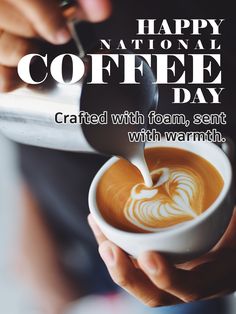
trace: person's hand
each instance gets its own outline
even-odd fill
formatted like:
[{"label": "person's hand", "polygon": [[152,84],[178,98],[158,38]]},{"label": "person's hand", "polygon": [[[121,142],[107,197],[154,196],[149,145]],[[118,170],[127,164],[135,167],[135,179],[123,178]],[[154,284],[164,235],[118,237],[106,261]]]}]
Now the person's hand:
[{"label": "person's hand", "polygon": [[[21,83],[17,74],[16,67],[19,61],[24,55],[37,52],[37,47],[32,39],[36,37],[40,37],[53,44],[64,44],[70,40],[71,36],[66,24],[62,11],[59,7],[58,0],[1,0],[0,3],[0,92],[8,92],[18,87]],[[79,4],[78,14],[78,18],[88,20],[92,22],[98,22],[108,18],[111,12],[111,7],[110,0],[78,0]]]},{"label": "person's hand", "polygon": [[224,236],[215,248],[207,254],[190,262],[178,265],[174,265],[167,260],[164,256],[156,252],[148,252],[141,254],[135,262],[118,247],[104,236],[91,215],[88,218],[89,223],[98,242],[100,255],[105,263],[114,282],[129,292],[145,304],[152,307],[170,305],[210,298],[223,295],[227,293],[235,291],[236,286],[236,211]]}]

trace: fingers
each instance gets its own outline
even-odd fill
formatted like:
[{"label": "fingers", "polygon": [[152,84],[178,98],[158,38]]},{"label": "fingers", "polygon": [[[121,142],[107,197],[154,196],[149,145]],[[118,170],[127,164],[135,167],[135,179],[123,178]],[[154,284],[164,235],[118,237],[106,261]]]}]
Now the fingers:
[{"label": "fingers", "polygon": [[[23,85],[23,83],[18,76],[16,67],[20,59],[25,55],[32,52],[36,52],[38,50],[35,46],[30,40],[19,37],[2,31],[0,34],[0,92],[9,92]],[[14,49],[11,48],[14,47]]]},{"label": "fingers", "polygon": [[103,243],[103,242],[107,240],[107,239],[98,226],[95,221],[91,214],[88,217],[88,222],[98,243],[99,245]]},{"label": "fingers", "polygon": [[[2,0],[0,3],[0,28],[1,28],[13,34],[24,37],[34,37],[39,36],[54,44],[64,44],[71,39],[71,35],[61,9],[58,4],[58,0],[40,0],[42,1],[34,0],[23,0],[19,1],[11,0]],[[92,22],[98,22],[104,20],[110,16],[112,8],[110,0],[80,0],[79,2],[81,7],[78,14],[79,16]]]},{"label": "fingers", "polygon": [[2,32],[0,36],[0,64],[4,66],[11,67],[16,67],[20,59],[24,56],[30,53],[33,53],[37,51],[37,49],[33,43],[33,42],[28,39],[16,36],[6,32]]},{"label": "fingers", "polygon": [[177,268],[171,264],[160,254],[152,252],[148,252],[141,255],[138,260],[140,267],[157,287],[175,296],[185,302],[194,301],[212,296],[224,291],[229,287],[229,277],[228,272],[231,267],[226,267],[225,258],[224,260],[217,258],[213,261],[200,265],[190,270],[185,270]]},{"label": "fingers", "polygon": [[147,305],[152,306],[168,305],[183,302],[189,302],[201,299],[208,299],[216,296],[220,296],[236,290],[236,272],[235,268],[236,260],[236,254],[235,250],[229,249],[211,252],[202,257],[187,263],[176,266],[167,261],[165,257],[155,252],[147,252],[142,254],[138,259],[139,269],[125,253],[114,244],[108,241],[96,224],[91,216],[89,220],[97,240],[100,244],[99,251],[101,256],[105,263],[112,278],[116,283],[135,296]]},{"label": "fingers", "polygon": [[[60,8],[57,0],[40,0],[42,1],[34,0],[20,0],[22,1],[9,0],[11,4],[16,6],[19,11],[31,22],[37,33],[48,41],[54,44],[64,44],[70,40],[71,36],[64,17]],[[111,4],[109,0],[79,0],[85,18],[93,22],[98,22],[103,20],[107,18],[111,13]]]},{"label": "fingers", "polygon": [[99,245],[99,252],[102,258],[105,263],[112,278],[117,284],[148,306],[155,307],[163,305],[167,305],[176,304],[181,302],[180,300],[160,290],[156,287],[154,285],[142,271],[136,267],[131,259],[120,249],[114,244],[107,240],[100,229],[97,225],[91,214],[88,217],[89,224],[92,229],[97,241]]},{"label": "fingers", "polygon": [[153,252],[146,252],[141,255],[138,259],[139,264],[141,269],[145,272],[150,279],[157,287],[170,293],[174,295],[179,298],[185,302],[189,301],[186,298],[187,296],[190,297],[191,293],[189,290],[193,282],[191,282],[191,277],[187,271],[178,269],[172,265],[161,255],[157,253]]},{"label": "fingers", "polygon": [[93,22],[99,22],[104,20],[108,18],[111,14],[112,8],[111,1],[109,0],[79,0],[79,3],[83,12],[85,18],[90,21]]},{"label": "fingers", "polygon": [[19,36],[28,37],[32,37],[36,36],[36,33],[31,23],[27,20],[23,14],[12,5],[4,1],[0,1],[0,28],[1,28],[8,32]]},{"label": "fingers", "polygon": [[[71,39],[71,35],[62,12],[58,4],[58,0],[23,0],[19,1],[13,0],[1,0],[0,3],[0,92],[7,92],[19,87],[22,83],[19,79],[16,70],[10,67],[17,66],[18,62],[24,55],[36,51],[36,49],[31,41],[27,42],[25,38],[28,38],[40,36],[53,44],[64,44]],[[111,5],[109,0],[81,0],[82,11],[88,19],[95,22],[100,21],[108,17],[111,11]]]},{"label": "fingers", "polygon": [[208,298],[215,295],[223,295],[227,291],[235,291],[236,285],[236,272],[235,268],[236,260],[236,254],[235,250],[227,249],[222,249],[221,251],[212,253],[212,260],[203,264],[199,265],[192,270],[195,278],[199,278],[200,285],[197,287],[200,293],[200,298]]},{"label": "fingers", "polygon": [[19,79],[16,68],[5,67],[5,66],[0,65],[0,92],[9,92],[19,87],[23,84],[21,80]]},{"label": "fingers", "polygon": [[180,303],[180,300],[165,292],[157,288],[140,269],[135,268],[130,258],[119,248],[114,244],[106,240],[99,246],[99,252],[108,269],[109,272],[114,282],[120,286],[145,304],[151,307],[154,307],[166,305],[170,305]]},{"label": "fingers", "polygon": [[37,33],[42,37],[48,41],[54,44],[63,44],[69,41],[71,37],[61,10],[58,4],[58,0],[39,0],[24,0],[18,1],[12,0],[8,0],[11,4],[15,6],[30,22],[33,26]]}]

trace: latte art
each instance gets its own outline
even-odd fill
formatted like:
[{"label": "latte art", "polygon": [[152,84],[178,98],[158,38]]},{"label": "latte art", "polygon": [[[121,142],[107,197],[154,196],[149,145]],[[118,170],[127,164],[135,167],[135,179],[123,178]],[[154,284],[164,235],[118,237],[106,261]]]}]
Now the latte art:
[{"label": "latte art", "polygon": [[96,197],[98,206],[101,213],[105,220],[110,224],[122,230],[133,232],[140,232],[144,233],[157,232],[185,223],[194,219],[203,213],[217,198],[223,188],[224,182],[221,176],[218,172],[208,161],[197,155],[188,151],[180,149],[164,147],[150,148],[145,150],[145,158],[153,183],[151,187],[146,184],[140,171],[134,166],[125,160],[119,159],[107,169],[101,178],[98,184]]},{"label": "latte art", "polygon": [[126,203],[124,208],[125,216],[131,223],[144,230],[149,231],[156,231],[164,225],[167,226],[178,223],[179,220],[189,220],[199,215],[202,211],[202,205],[203,195],[201,178],[191,170],[180,168],[163,168],[152,171],[151,175],[154,181],[156,176],[160,176],[159,177],[155,185],[151,188],[144,187],[144,184],[138,184],[133,187],[131,191],[130,196]]}]

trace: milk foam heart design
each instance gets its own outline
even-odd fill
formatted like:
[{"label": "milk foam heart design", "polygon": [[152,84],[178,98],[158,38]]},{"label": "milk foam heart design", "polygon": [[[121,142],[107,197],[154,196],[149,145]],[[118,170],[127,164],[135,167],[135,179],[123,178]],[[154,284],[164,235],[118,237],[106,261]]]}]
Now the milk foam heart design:
[{"label": "milk foam heart design", "polygon": [[191,169],[180,167],[170,167],[166,168],[162,168],[152,171],[151,175],[155,184],[152,188],[145,187],[144,184],[138,184],[133,187],[131,191],[130,196],[126,203],[124,208],[125,216],[131,223],[146,231],[156,231],[161,228],[184,222],[192,219],[198,216],[202,212],[203,188],[203,183],[200,176]]}]

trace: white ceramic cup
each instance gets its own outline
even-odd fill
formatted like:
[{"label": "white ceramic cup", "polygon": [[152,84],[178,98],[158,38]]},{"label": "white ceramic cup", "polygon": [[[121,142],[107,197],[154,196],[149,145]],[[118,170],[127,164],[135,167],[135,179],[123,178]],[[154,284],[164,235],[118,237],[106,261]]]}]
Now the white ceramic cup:
[{"label": "white ceramic cup", "polygon": [[89,193],[89,204],[90,210],[96,222],[106,237],[132,256],[137,257],[141,252],[148,251],[157,251],[166,255],[175,262],[182,262],[190,260],[207,252],[218,242],[224,233],[230,221],[234,206],[234,194],[232,168],[229,159],[222,149],[213,143],[205,142],[167,142],[164,141],[156,143],[148,143],[145,147],[170,147],[183,149],[196,154],[204,158],[214,165],[224,180],[224,185],[220,194],[213,204],[198,217],[181,225],[177,225],[170,229],[154,233],[136,233],[123,231],[107,223],[101,214],[97,205],[96,198],[96,191],[99,180],[109,167],[119,159],[114,157],[107,161],[97,174],[92,182]]}]

